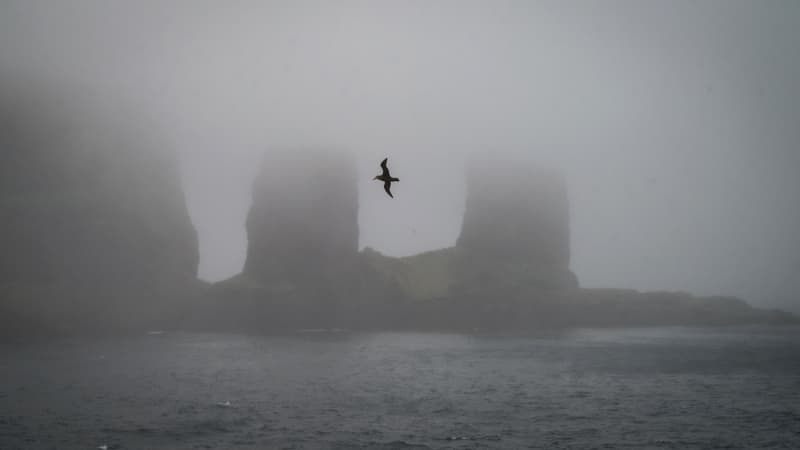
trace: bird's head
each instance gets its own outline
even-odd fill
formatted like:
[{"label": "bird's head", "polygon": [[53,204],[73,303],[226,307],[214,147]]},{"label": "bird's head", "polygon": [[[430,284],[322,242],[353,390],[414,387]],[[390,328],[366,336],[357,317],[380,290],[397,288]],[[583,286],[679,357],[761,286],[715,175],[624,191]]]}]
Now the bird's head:
[{"label": "bird's head", "polygon": [[378,180],[379,178],[379,176],[374,176],[372,180]]}]

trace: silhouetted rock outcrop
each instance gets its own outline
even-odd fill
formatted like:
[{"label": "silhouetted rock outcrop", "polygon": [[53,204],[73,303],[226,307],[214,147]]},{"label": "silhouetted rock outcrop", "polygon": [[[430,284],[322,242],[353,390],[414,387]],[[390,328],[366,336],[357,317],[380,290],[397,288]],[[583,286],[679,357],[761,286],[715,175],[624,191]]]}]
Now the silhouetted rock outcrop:
[{"label": "silhouetted rock outcrop", "polygon": [[254,184],[252,206],[247,219],[248,250],[243,273],[249,277],[270,284],[298,284],[321,283],[325,285],[336,283],[341,271],[358,255],[358,194],[355,161],[343,155],[329,152],[303,150],[269,153]]},{"label": "silhouetted rock outcrop", "polygon": [[247,219],[248,249],[243,273],[204,289],[196,277],[199,247],[179,182],[177,160],[145,116],[121,104],[62,92],[19,89],[0,93],[0,334],[117,332],[152,327],[176,326],[256,331],[307,328],[411,329],[527,329],[543,327],[661,325],[720,325],[750,323],[798,323],[798,317],[779,312],[758,310],[735,298],[697,297],[681,293],[641,293],[629,290],[581,289],[569,266],[569,212],[565,182],[560,175],[524,165],[491,162],[473,166],[467,177],[468,195],[462,231],[456,246],[402,258],[387,257],[371,249],[358,252],[358,202],[356,162],[341,153],[305,150],[269,153],[253,186],[253,203]]},{"label": "silhouetted rock outcrop", "polygon": [[712,325],[754,323],[784,323],[798,320],[790,315],[756,310],[738,299],[701,298],[679,293],[639,293],[634,291],[581,289],[569,267],[569,217],[565,180],[558,174],[528,166],[494,163],[473,167],[468,177],[468,196],[462,232],[456,246],[401,258],[385,256],[369,247],[358,253],[357,195],[354,163],[347,158],[330,152],[271,153],[254,185],[253,204],[247,223],[249,242],[247,261],[242,274],[212,286],[201,323],[228,329],[269,330],[315,328],[462,330],[486,329],[523,330],[547,327],[669,325]]},{"label": "silhouetted rock outcrop", "polygon": [[176,157],[158,136],[158,128],[148,122],[146,117],[118,102],[100,101],[68,91],[37,91],[4,92],[0,101],[0,235],[0,307],[3,311],[0,321],[7,322],[14,316],[12,326],[45,332],[103,332],[162,325],[175,317],[197,284],[198,245],[195,230],[191,224],[180,183]]},{"label": "silhouetted rock outcrop", "polygon": [[778,311],[766,311],[752,308],[740,299],[720,297],[697,297],[684,293],[660,292],[642,292],[620,289],[579,289],[576,276],[569,270],[569,213],[565,181],[559,174],[525,165],[516,165],[506,162],[486,162],[472,167],[468,175],[468,194],[462,230],[456,246],[401,258],[388,257],[368,248],[363,253],[366,260],[386,279],[394,281],[404,295],[407,320],[404,324],[411,328],[466,330],[481,329],[521,330],[548,327],[597,326],[700,325],[730,325],[750,323],[798,323],[797,317]]},{"label": "silhouetted rock outcrop", "polygon": [[485,161],[471,165],[467,175],[467,200],[461,233],[455,245],[461,254],[457,277],[465,289],[482,289],[489,286],[496,288],[513,284],[528,288],[559,289],[578,287],[577,279],[570,269],[569,205],[565,180],[561,174],[524,164],[513,164],[509,162]]},{"label": "silhouetted rock outcrop", "polygon": [[396,290],[369,265],[358,251],[358,192],[355,160],[347,155],[332,151],[303,149],[296,151],[274,151],[267,154],[253,188],[253,202],[247,218],[248,249],[243,273],[214,285],[207,300],[213,313],[210,318],[199,318],[200,322],[212,322],[226,328],[242,327],[259,329],[356,326],[369,328],[378,324],[378,317],[398,295]]}]

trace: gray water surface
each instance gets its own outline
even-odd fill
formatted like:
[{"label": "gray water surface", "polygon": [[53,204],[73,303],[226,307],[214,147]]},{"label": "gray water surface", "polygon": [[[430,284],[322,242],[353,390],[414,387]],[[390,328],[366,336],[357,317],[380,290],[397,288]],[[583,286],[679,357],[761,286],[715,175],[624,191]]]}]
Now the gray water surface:
[{"label": "gray water surface", "polygon": [[582,448],[800,448],[800,327],[714,329],[674,328],[583,330],[538,335],[459,335],[455,334],[312,332],[276,337],[211,334],[164,333],[114,340],[66,340],[48,343],[0,346],[0,449],[94,449],[105,444],[110,449],[177,449],[200,448],[240,449],[417,448],[423,449],[534,448],[561,449]]}]

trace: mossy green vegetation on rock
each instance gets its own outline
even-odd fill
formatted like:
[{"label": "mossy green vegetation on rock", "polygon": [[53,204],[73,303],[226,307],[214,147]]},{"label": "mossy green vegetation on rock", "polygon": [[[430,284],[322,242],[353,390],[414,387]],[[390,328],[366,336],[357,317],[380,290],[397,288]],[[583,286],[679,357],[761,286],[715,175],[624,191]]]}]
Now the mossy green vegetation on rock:
[{"label": "mossy green vegetation on rock", "polygon": [[400,290],[405,297],[411,300],[425,300],[448,297],[452,292],[454,286],[455,256],[457,249],[449,248],[427,252],[412,256],[395,258],[386,256],[367,246],[362,252],[363,257],[370,266],[388,282],[394,283]]}]

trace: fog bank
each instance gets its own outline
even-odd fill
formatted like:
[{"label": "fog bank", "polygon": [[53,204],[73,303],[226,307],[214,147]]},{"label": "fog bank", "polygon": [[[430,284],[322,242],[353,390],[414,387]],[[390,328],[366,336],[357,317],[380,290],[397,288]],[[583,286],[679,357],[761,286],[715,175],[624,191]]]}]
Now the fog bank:
[{"label": "fog bank", "polygon": [[[305,2],[5,1],[0,7],[0,72],[15,79],[31,74],[78,85],[88,92],[126,97],[160,118],[169,142],[181,155],[183,184],[201,243],[200,277],[215,281],[240,272],[245,258],[245,221],[252,184],[264,153],[292,148],[346,148],[358,157],[360,243],[391,255],[407,255],[455,244],[465,202],[464,167],[474,157],[516,158],[558,168],[565,172],[570,200],[572,268],[584,286],[684,290],[699,294],[739,295],[758,305],[798,309],[800,244],[795,235],[800,226],[799,179],[800,55],[797,51],[800,4],[795,2],[693,1],[663,2],[630,0],[610,2]],[[393,188],[396,199],[389,199],[372,179],[385,156],[401,182]]]}]

